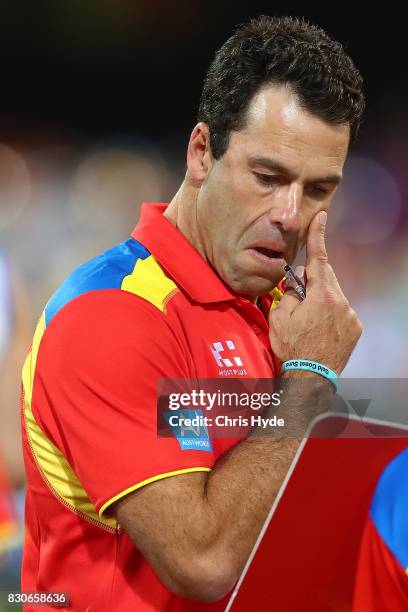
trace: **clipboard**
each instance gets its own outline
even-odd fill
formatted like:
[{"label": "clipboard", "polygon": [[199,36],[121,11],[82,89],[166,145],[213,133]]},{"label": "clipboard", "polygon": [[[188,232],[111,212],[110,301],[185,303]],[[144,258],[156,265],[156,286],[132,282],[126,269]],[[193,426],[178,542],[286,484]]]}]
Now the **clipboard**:
[{"label": "clipboard", "polygon": [[408,446],[408,426],[372,419],[363,419],[347,415],[330,413],[316,419],[307,437],[303,440],[282,486],[265,522],[250,556],[225,608],[225,612],[274,612],[344,612],[351,610],[355,575],[362,532],[376,484],[385,466],[400,452]]}]

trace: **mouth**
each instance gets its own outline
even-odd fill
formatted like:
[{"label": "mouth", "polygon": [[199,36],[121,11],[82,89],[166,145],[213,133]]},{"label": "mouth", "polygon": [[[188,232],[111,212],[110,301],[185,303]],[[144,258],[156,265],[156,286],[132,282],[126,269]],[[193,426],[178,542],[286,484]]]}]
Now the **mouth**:
[{"label": "mouth", "polygon": [[248,250],[253,257],[256,258],[259,263],[267,264],[271,265],[276,264],[284,265],[287,248],[287,246],[284,242],[278,241],[275,242],[269,241],[257,243],[250,245]]},{"label": "mouth", "polygon": [[275,248],[254,245],[247,249],[248,254],[253,263],[251,265],[254,274],[257,269],[262,276],[261,269],[268,276],[277,274],[283,276],[284,272],[283,271],[286,261],[284,257],[284,252]]},{"label": "mouth", "polygon": [[283,259],[283,255],[282,251],[275,250],[267,247],[252,247],[252,250],[257,252],[259,254],[269,259]]}]

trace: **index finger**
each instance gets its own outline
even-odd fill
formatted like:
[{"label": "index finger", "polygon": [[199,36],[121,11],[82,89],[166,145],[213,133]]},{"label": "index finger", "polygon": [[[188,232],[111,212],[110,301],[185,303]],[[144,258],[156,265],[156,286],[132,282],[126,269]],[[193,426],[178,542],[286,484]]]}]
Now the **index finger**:
[{"label": "index finger", "polygon": [[327,217],[327,212],[321,210],[312,220],[309,226],[308,231],[306,249],[306,264],[308,268],[312,269],[317,267],[321,268],[323,265],[328,263],[328,259],[325,242],[325,233]]}]

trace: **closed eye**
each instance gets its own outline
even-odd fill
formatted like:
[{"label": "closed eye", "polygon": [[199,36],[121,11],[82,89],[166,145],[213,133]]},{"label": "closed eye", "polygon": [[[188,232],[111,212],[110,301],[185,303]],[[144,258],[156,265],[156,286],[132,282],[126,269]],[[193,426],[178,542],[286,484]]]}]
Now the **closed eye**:
[{"label": "closed eye", "polygon": [[312,184],[307,187],[307,190],[310,196],[318,198],[323,198],[330,194],[332,190],[328,187],[324,187],[323,185],[316,184]]},{"label": "closed eye", "polygon": [[[323,199],[331,194],[336,187],[336,184],[330,183],[311,183],[306,186],[305,190],[309,196],[318,199]],[[271,174],[256,172],[254,172],[257,182],[263,186],[269,187],[286,183],[287,179],[280,174]]]},{"label": "closed eye", "polygon": [[317,193],[321,193],[325,194],[328,193],[328,189],[320,186],[313,186],[313,191],[315,191]]},{"label": "closed eye", "polygon": [[255,172],[254,173],[254,174],[259,183],[265,186],[269,186],[281,183],[282,181],[282,177],[278,175],[274,175]]}]

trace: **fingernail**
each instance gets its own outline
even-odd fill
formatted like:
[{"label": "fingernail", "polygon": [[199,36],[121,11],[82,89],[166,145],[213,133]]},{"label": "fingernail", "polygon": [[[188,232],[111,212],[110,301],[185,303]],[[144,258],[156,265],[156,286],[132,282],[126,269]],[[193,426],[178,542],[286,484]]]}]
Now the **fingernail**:
[{"label": "fingernail", "polygon": [[318,220],[321,225],[325,225],[327,220],[327,215],[326,211],[320,211],[318,215]]},{"label": "fingernail", "polygon": [[303,281],[304,281],[304,278],[305,270],[304,266],[297,266],[295,269],[295,275]]}]

